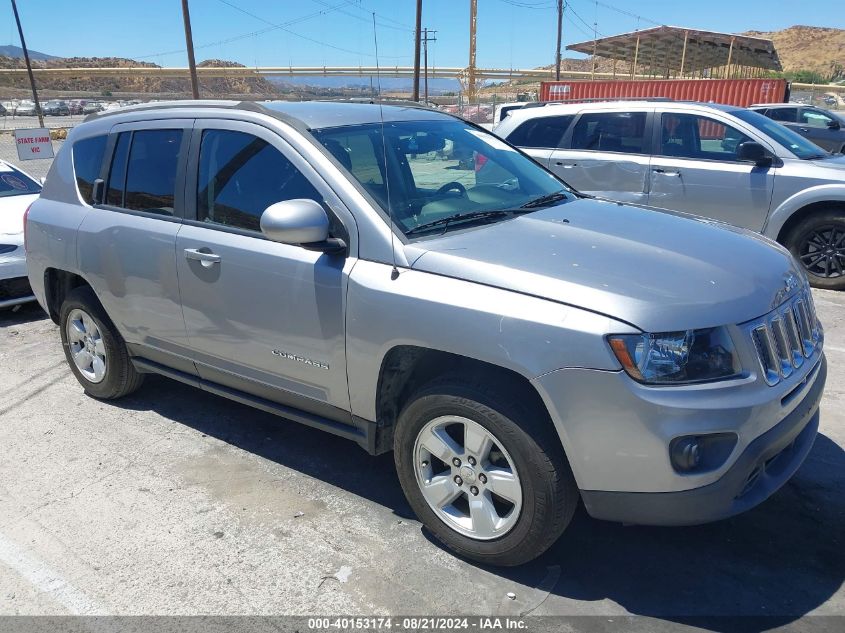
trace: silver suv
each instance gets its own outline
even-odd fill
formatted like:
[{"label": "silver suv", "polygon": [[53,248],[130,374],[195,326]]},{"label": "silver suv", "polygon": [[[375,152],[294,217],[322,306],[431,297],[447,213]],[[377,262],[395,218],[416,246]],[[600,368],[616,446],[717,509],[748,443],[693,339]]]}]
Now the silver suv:
[{"label": "silver suv", "polygon": [[[821,333],[805,277],[788,251],[756,233],[580,196],[519,151],[470,123],[429,109],[365,104],[199,102],[137,106],[92,116],[74,129],[53,163],[41,196],[28,211],[26,242],[30,282],[39,301],[58,325],[69,367],[89,395],[110,400],[136,391],[146,373],[159,373],[207,391],[354,440],[372,455],[393,450],[399,479],[413,509],[435,536],[464,557],[512,566],[538,556],[562,534],[580,500],[593,517],[641,524],[684,525],[724,518],[758,505],[792,476],[814,444],[826,371]],[[488,167],[488,177],[462,165],[465,155]]]},{"label": "silver suv", "polygon": [[845,289],[845,157],[831,155],[797,133],[756,112],[732,106],[664,101],[548,104],[512,111],[493,132],[524,150],[580,192],[605,198],[699,215],[757,231],[785,245],[802,264],[812,285],[822,288]]}]

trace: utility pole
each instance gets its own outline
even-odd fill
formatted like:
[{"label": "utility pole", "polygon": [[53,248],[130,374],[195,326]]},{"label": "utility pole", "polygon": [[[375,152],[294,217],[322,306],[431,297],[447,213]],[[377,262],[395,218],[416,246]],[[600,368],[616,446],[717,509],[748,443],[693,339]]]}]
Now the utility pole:
[{"label": "utility pole", "polygon": [[469,65],[467,71],[467,83],[466,90],[467,102],[470,104],[476,95],[476,37],[477,15],[477,0],[470,0],[470,38]]},{"label": "utility pole", "polygon": [[[423,41],[424,47],[424,66],[425,70],[424,79],[424,100],[427,104],[429,95],[428,88],[428,41],[436,42],[436,31],[429,31],[429,29],[425,28]],[[428,37],[431,33],[432,37]]]},{"label": "utility pole", "polygon": [[26,44],[16,4],[15,0],[11,0],[12,6],[20,37],[21,43],[32,91],[35,107],[39,122],[39,127],[44,128],[43,116],[37,92],[36,85]]},{"label": "utility pole", "polygon": [[416,5],[416,22],[415,35],[414,70],[413,93],[413,101],[419,101],[420,91],[420,55],[421,33],[422,0],[417,0]]},{"label": "utility pole", "polygon": [[188,5],[188,0],[182,0],[182,9],[186,42],[193,99],[199,99],[199,90],[195,59],[189,10]]},{"label": "utility pole", "polygon": [[558,6],[557,29],[557,40],[555,64],[555,77],[556,81],[560,81],[561,63],[562,26],[564,6],[563,0],[558,0],[557,4]]}]

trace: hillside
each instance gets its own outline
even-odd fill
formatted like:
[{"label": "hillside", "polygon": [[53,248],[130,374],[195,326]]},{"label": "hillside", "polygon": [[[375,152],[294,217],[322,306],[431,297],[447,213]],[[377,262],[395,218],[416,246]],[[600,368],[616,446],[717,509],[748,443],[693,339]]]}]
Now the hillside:
[{"label": "hillside", "polygon": [[[190,82],[188,78],[124,77],[69,77],[41,78],[37,80],[39,89],[48,92],[99,94],[106,93],[190,94]],[[220,97],[230,95],[275,96],[280,92],[272,83],[261,77],[239,78],[200,78],[200,91],[206,96]],[[56,67],[158,67],[154,64],[123,58],[98,58],[74,57],[33,61],[33,68]],[[28,78],[24,75],[12,78],[6,77],[0,78],[0,85],[23,90],[28,88]],[[0,56],[0,68],[24,68],[24,63],[22,59]],[[219,67],[243,67],[235,62],[213,59],[198,63],[198,67],[210,66]]]},{"label": "hillside", "polygon": [[[11,45],[0,46],[0,57],[7,57],[23,59],[23,49],[17,46]],[[44,53],[30,49],[28,52],[31,60],[44,60],[57,59],[57,57]]]},{"label": "hillside", "polygon": [[809,70],[817,72],[826,78],[842,78],[845,67],[845,30],[833,28],[797,25],[779,31],[771,32],[748,31],[747,35],[772,39],[785,71],[790,72]]}]

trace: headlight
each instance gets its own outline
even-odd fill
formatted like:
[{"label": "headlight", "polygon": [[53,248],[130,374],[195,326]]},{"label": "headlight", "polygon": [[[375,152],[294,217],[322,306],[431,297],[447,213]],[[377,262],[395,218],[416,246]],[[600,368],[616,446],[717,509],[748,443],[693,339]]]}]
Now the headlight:
[{"label": "headlight", "polygon": [[634,335],[612,335],[608,337],[611,348],[628,375],[639,382],[651,384],[681,384],[716,380],[740,375],[742,369],[729,333],[722,327],[704,329]]}]

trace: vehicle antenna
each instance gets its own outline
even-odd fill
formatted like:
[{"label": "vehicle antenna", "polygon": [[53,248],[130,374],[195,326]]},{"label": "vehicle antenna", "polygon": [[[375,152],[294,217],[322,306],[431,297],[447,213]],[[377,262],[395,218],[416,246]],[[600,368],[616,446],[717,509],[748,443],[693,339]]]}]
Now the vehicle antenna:
[{"label": "vehicle antenna", "polygon": [[389,227],[391,238],[391,251],[393,267],[391,273],[391,280],[397,279],[399,275],[399,271],[396,263],[396,255],[394,245],[395,238],[390,191],[386,145],[385,128],[381,97],[380,70],[378,51],[376,20],[376,13],[372,12],[375,53],[377,76],[377,97],[380,116],[384,172],[384,179],[386,191],[389,221]]}]

